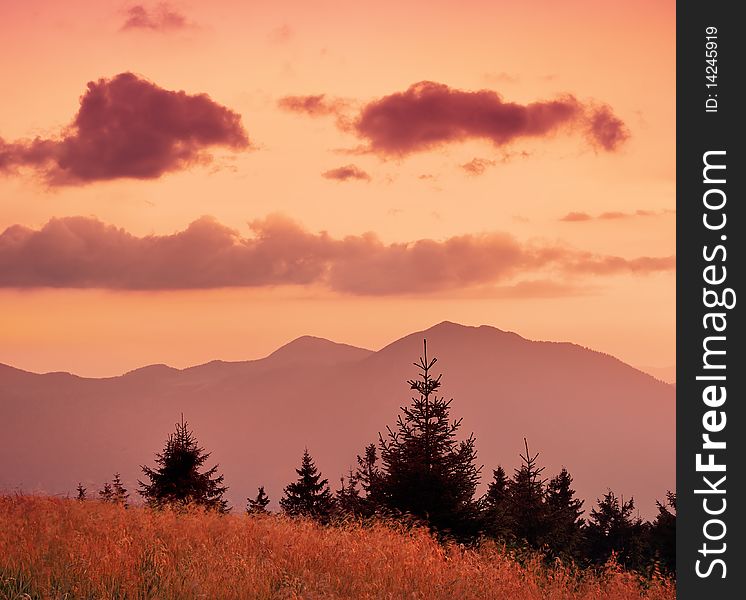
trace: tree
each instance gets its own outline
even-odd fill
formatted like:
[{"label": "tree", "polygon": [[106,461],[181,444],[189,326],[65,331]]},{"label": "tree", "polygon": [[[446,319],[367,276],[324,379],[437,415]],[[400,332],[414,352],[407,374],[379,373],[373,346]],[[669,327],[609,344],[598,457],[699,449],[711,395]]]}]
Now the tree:
[{"label": "tree", "polygon": [[546,538],[546,543],[553,554],[557,556],[576,557],[581,543],[583,522],[581,518],[583,501],[575,497],[575,491],[571,488],[573,479],[567,470],[563,467],[560,473],[549,481],[546,490],[545,500],[548,523],[548,534]]},{"label": "tree", "polygon": [[281,508],[289,515],[310,517],[325,522],[331,515],[333,507],[333,501],[327,479],[323,479],[307,449],[305,448],[300,469],[296,469],[298,480],[285,487],[283,497],[280,501]]},{"label": "tree", "polygon": [[83,501],[87,499],[87,489],[79,482],[77,486],[77,494],[76,499],[80,501]]},{"label": "tree", "polygon": [[659,512],[651,526],[651,540],[654,556],[664,568],[671,572],[675,572],[676,552],[676,493],[668,491],[665,503],[656,502]]},{"label": "tree", "polygon": [[128,507],[128,501],[129,495],[126,488],[123,485],[119,473],[115,473],[111,486],[112,494],[111,502],[123,505],[125,508]]},{"label": "tree", "polygon": [[98,492],[100,499],[105,502],[112,502],[114,496],[112,487],[109,482],[105,482],[103,487]]},{"label": "tree", "polygon": [[490,483],[486,493],[481,500],[483,515],[483,526],[485,531],[489,536],[506,541],[512,537],[513,519],[510,509],[509,482],[505,471],[501,465],[493,473],[493,479]]},{"label": "tree", "polygon": [[547,508],[545,502],[545,481],[541,477],[544,467],[538,468],[537,463],[538,453],[531,455],[527,441],[524,437],[526,455],[520,454],[522,461],[521,467],[515,470],[513,477],[508,484],[509,502],[513,533],[520,540],[524,540],[530,547],[538,549],[543,545],[547,534]]},{"label": "tree", "polygon": [[476,453],[474,436],[470,435],[466,440],[458,441],[456,435],[461,425],[461,419],[450,421],[450,401],[436,395],[441,385],[441,374],[433,378],[431,371],[437,359],[428,359],[425,339],[423,355],[415,365],[420,371],[420,378],[406,382],[417,393],[408,407],[402,407],[395,432],[389,427],[386,440],[379,434],[382,464],[380,483],[380,501],[389,510],[410,515],[427,523],[436,531],[462,537],[474,535],[478,527],[478,507],[473,499],[481,468],[475,465]]},{"label": "tree", "polygon": [[182,507],[192,504],[220,512],[228,512],[227,501],[223,497],[227,489],[223,484],[223,475],[217,475],[218,465],[206,470],[201,470],[210,455],[200,447],[182,416],[182,422],[175,425],[175,432],[169,435],[163,451],[155,457],[156,469],[145,466],[140,467],[150,482],[138,481],[140,488],[138,492],[151,507],[162,507],[166,505]]},{"label": "tree", "polygon": [[341,517],[361,517],[364,513],[365,499],[360,495],[360,491],[357,486],[358,481],[355,473],[350,468],[347,478],[343,477],[340,478],[340,488],[336,491],[334,501],[337,514]]},{"label": "tree", "polygon": [[622,497],[621,501],[610,489],[602,499],[598,499],[596,508],[591,510],[590,521],[587,530],[588,553],[592,561],[598,564],[604,564],[613,554],[620,564],[629,569],[637,569],[646,565],[643,539],[644,527],[640,518],[634,518],[632,514],[634,510],[634,501],[631,497],[626,503]]},{"label": "tree", "polygon": [[354,476],[361,489],[362,494],[360,504],[361,515],[365,517],[369,517],[382,510],[381,488],[382,474],[378,465],[378,456],[376,444],[372,443],[365,447],[364,452],[362,456],[358,455],[357,460],[358,466],[355,472]]},{"label": "tree", "polygon": [[270,501],[269,497],[267,495],[263,486],[259,486],[257,495],[254,499],[250,498],[247,499],[247,513],[257,515],[264,514],[268,514],[267,508],[266,508]]}]

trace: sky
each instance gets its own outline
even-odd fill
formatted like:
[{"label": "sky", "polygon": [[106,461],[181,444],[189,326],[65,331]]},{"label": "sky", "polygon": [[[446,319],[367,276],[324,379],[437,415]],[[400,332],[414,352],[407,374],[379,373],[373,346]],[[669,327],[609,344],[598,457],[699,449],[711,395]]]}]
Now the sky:
[{"label": "sky", "polygon": [[535,339],[570,341],[614,355],[636,367],[668,367],[674,364],[675,128],[674,3],[566,1],[370,2],[136,2],[0,0],[0,166],[0,362],[36,372],[68,371],[87,376],[111,376],[153,362],[183,367],[215,359],[240,360],[261,357],[305,333],[373,349],[445,319],[470,325],[488,324]]}]

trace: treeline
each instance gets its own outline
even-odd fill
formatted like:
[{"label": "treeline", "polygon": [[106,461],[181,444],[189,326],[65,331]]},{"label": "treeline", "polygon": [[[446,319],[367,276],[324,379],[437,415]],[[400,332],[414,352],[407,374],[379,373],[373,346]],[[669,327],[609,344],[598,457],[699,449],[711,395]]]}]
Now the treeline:
[{"label": "treeline", "polygon": [[[500,465],[494,470],[486,493],[479,498],[476,494],[482,467],[476,466],[476,438],[457,439],[462,419],[450,419],[451,400],[438,395],[442,377],[431,375],[437,359],[428,359],[426,341],[423,355],[416,364],[420,376],[407,382],[414,394],[409,405],[402,408],[396,423],[357,456],[357,466],[341,478],[339,488],[333,492],[306,448],[295,480],[286,486],[279,504],[283,514],[310,518],[329,525],[351,519],[399,519],[429,527],[439,537],[472,544],[492,538],[515,550],[530,549],[544,553],[547,558],[571,561],[584,566],[605,564],[611,557],[626,568],[642,572],[675,570],[675,494],[669,492],[665,501],[657,503],[659,513],[653,521],[644,521],[635,515],[635,504],[609,490],[584,519],[583,501],[575,497],[572,475],[565,469],[549,479],[525,440],[521,464],[510,477]],[[139,481],[138,492],[150,507],[197,505],[221,512],[230,510],[224,497],[227,488],[217,466],[204,468],[210,455],[199,445],[183,418],[155,458],[155,468],[141,466],[145,481]],[[118,474],[98,492],[101,500],[127,505],[129,496]],[[247,500],[246,511],[252,515],[267,515],[270,499],[260,486],[256,496]],[[79,484],[78,499],[86,499],[87,491]]]}]

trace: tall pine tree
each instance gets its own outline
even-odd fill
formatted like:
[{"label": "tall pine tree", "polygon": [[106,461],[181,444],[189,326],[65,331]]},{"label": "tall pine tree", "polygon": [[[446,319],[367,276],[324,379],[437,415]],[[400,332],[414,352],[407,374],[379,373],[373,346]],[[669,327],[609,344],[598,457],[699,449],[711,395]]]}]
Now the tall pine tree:
[{"label": "tall pine tree", "polygon": [[493,471],[493,479],[490,483],[486,493],[481,500],[483,515],[483,529],[487,535],[503,541],[509,541],[513,536],[513,518],[511,512],[509,489],[509,481],[505,471],[502,466]]},{"label": "tall pine tree", "polygon": [[138,481],[140,486],[139,493],[151,507],[174,506],[183,507],[191,504],[220,512],[228,512],[227,501],[223,497],[227,489],[223,484],[223,475],[217,475],[218,464],[206,470],[201,470],[210,455],[200,447],[182,416],[182,422],[175,425],[175,432],[169,435],[163,451],[155,456],[156,468],[140,466],[149,482]]},{"label": "tall pine tree", "polygon": [[324,522],[328,520],[334,507],[333,500],[327,479],[323,479],[307,449],[303,453],[301,467],[295,470],[299,478],[285,487],[284,495],[279,504],[285,512],[292,516],[304,516],[316,519]]},{"label": "tall pine tree", "polygon": [[379,436],[382,462],[382,471],[380,479],[380,501],[389,510],[410,515],[427,523],[437,531],[463,537],[474,535],[478,527],[478,509],[474,496],[481,468],[475,465],[476,456],[475,441],[473,435],[462,441],[455,439],[461,424],[461,419],[450,421],[450,406],[452,401],[436,395],[441,383],[441,374],[433,378],[432,369],[438,359],[427,357],[427,345],[425,340],[423,355],[415,365],[420,371],[420,378],[406,382],[417,393],[408,407],[402,407],[395,432],[389,427],[387,437]]},{"label": "tall pine tree", "polygon": [[521,454],[522,464],[515,472],[508,485],[513,533],[518,540],[524,540],[530,547],[538,549],[544,544],[547,531],[547,508],[545,502],[545,481],[541,477],[544,467],[538,467],[537,459],[540,454],[531,455],[527,441],[524,437],[525,455]]},{"label": "tall pine tree", "polygon": [[546,505],[548,534],[546,538],[546,543],[553,555],[570,558],[577,558],[582,540],[582,528],[584,523],[581,518],[583,501],[575,497],[575,491],[571,488],[573,479],[567,470],[563,467],[560,473],[548,482],[546,492]]}]

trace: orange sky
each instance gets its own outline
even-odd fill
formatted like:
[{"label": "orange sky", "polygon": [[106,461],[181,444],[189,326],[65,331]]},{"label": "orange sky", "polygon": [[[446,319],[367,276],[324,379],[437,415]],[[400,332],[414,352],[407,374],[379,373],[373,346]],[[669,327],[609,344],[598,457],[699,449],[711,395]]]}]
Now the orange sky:
[{"label": "orange sky", "polygon": [[[234,281],[198,286],[178,280],[172,289],[159,289],[160,269],[145,285],[111,284],[100,273],[84,284],[71,282],[70,274],[44,272],[0,246],[0,279],[0,362],[35,371],[67,370],[86,375],[110,375],[156,361],[181,367],[218,358],[233,360],[262,356],[295,336],[311,334],[375,349],[402,335],[446,319],[467,324],[489,324],[533,338],[572,341],[613,354],[635,366],[662,367],[674,364],[674,272],[670,265],[648,268],[649,260],[663,261],[674,254],[674,2],[494,1],[448,2],[188,2],[172,4],[34,0],[22,3],[0,0],[0,44],[7,59],[0,66],[0,232],[16,224],[36,233],[53,217],[94,217],[139,239],[175,235],[206,214],[235,232],[234,244],[251,245],[260,233],[249,225],[277,213],[297,223],[297,230],[274,244],[327,244],[316,258],[330,274],[297,281],[272,279],[259,284]],[[128,72],[136,74],[146,88],[208,95],[210,111],[239,114],[250,144],[196,141],[199,159],[163,163],[165,170],[145,177],[113,176],[83,180],[68,168],[63,185],[44,170],[59,159],[88,82]],[[504,143],[475,132],[468,115],[453,115],[464,101],[468,113],[478,90],[490,90],[523,107],[573,96],[571,109],[585,116],[606,104],[630,135],[610,150],[592,142],[582,120],[570,120],[537,135],[516,135]],[[456,138],[397,153],[383,150],[359,119],[368,106],[424,80],[446,85],[444,97],[460,131]],[[399,256],[419,240],[431,240],[434,254],[420,262],[419,276],[426,280],[432,264],[456,275],[430,287],[363,290],[359,280],[402,268]],[[283,97],[320,95],[343,106],[342,113],[314,117],[278,106]],[[504,272],[487,263],[500,260],[488,236],[507,234],[524,256]],[[369,179],[336,180],[321,174],[354,163]],[[43,164],[28,154],[36,137],[53,145]],[[347,262],[348,248],[378,248],[375,259]],[[535,256],[560,250],[565,258],[535,265]],[[482,158],[483,174],[470,173],[460,165]],[[99,159],[100,149],[84,155],[86,168]],[[609,267],[609,257],[627,260],[621,268]],[[560,220],[570,213],[583,213],[586,220]],[[111,135],[104,122],[91,135]],[[450,250],[464,239],[468,250]],[[432,134],[428,121],[417,131]]]}]

